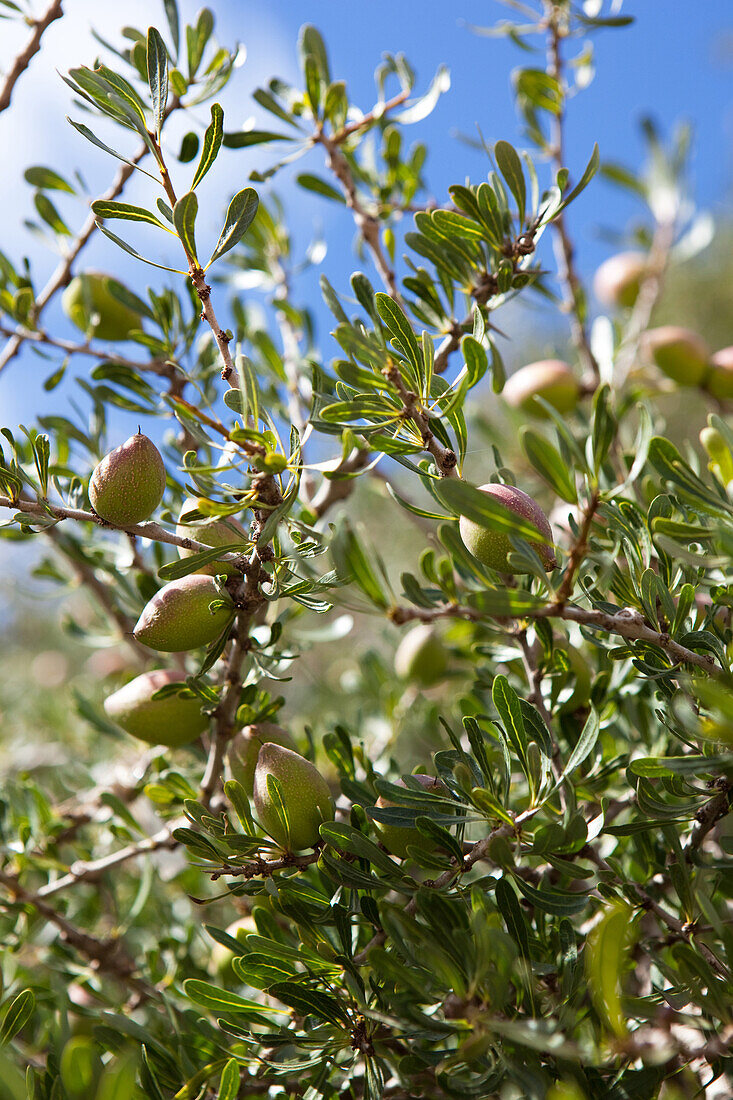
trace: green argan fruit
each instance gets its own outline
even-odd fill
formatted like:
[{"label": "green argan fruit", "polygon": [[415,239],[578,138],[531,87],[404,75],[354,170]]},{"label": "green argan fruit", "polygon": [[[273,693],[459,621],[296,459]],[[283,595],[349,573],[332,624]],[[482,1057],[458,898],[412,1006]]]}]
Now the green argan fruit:
[{"label": "green argan fruit", "polygon": [[[233,980],[235,976],[232,967],[232,963],[235,953],[223,944],[215,941],[212,948],[210,958],[210,969],[212,974],[222,980]],[[227,934],[243,944],[243,952],[244,954],[246,936],[257,933],[257,927],[253,914],[247,914],[229,925],[226,929]]]},{"label": "green argan fruit", "polygon": [[733,480],[733,455],[727,441],[718,429],[709,426],[701,430],[699,435],[700,441],[710,459],[708,466],[710,470],[718,474],[722,482],[726,485]]},{"label": "green argan fruit", "polygon": [[138,676],[107,698],[104,703],[104,709],[108,716],[130,734],[150,744],[177,747],[192,742],[206,729],[209,720],[201,711],[201,699],[192,695],[168,694],[161,698],[154,698],[155,694],[163,688],[181,681],[180,673],[170,670],[155,670]]},{"label": "green argan fruit", "polygon": [[395,653],[394,664],[396,674],[402,679],[413,681],[426,687],[442,679],[448,667],[448,653],[440,638],[429,624],[420,624],[411,629],[402,639]]},{"label": "green argan fruit", "polygon": [[68,318],[84,333],[108,341],[126,341],[132,331],[141,329],[142,323],[140,314],[114,297],[110,288],[126,289],[116,279],[98,272],[87,272],[73,278],[62,296],[62,307]]},{"label": "green argan fruit", "polygon": [[[233,518],[208,518],[201,520],[183,521],[186,514],[200,509],[201,501],[195,498],[189,498],[184,501],[176,528],[176,534],[182,538],[191,538],[210,547],[230,545],[239,541],[247,542],[246,530]],[[197,569],[196,573],[214,576],[218,574],[231,575],[236,571],[231,564],[223,562],[212,562]],[[190,557],[199,552],[179,547],[178,551],[181,558]]]},{"label": "green argan fruit", "polygon": [[154,443],[142,433],[138,432],[105,456],[92,472],[89,483],[88,494],[93,509],[103,519],[118,526],[126,526],[144,521],[149,518],[161,502],[165,489],[166,473],[162,458]]},{"label": "green argan fruit", "polygon": [[568,413],[573,411],[577,405],[580,393],[580,385],[568,364],[556,358],[534,362],[520,369],[509,378],[502,392],[504,398],[511,407],[519,409],[538,418],[547,419],[548,414],[535,399],[539,397],[546,401],[560,413]]},{"label": "green argan fruit", "polygon": [[[544,541],[530,543],[537,552],[545,569],[549,571],[556,567],[552,533],[549,522],[543,511],[529,495],[514,486],[490,483],[479,487],[481,491],[492,497],[509,510],[534,524]],[[482,564],[505,573],[516,573],[517,569],[509,564],[508,555],[514,551],[508,535],[483,526],[461,515],[459,526],[460,535],[465,546]]]},{"label": "green argan fruit", "polygon": [[233,737],[229,745],[228,754],[228,763],[232,778],[239,782],[250,796],[253,788],[255,770],[260,750],[265,743],[280,745],[293,751],[297,751],[295,743],[288,732],[277,724],[266,721],[246,726]]},{"label": "green argan fruit", "polygon": [[612,308],[632,308],[639,292],[642,281],[646,273],[648,259],[644,253],[636,251],[627,251],[611,257],[601,264],[596,272],[593,285],[596,297],[603,305]]},{"label": "green argan fruit", "polygon": [[733,345],[719,350],[711,356],[708,375],[705,382],[705,388],[715,397],[719,400],[727,400],[733,398]]},{"label": "green argan fruit", "polygon": [[[135,638],[150,648],[166,652],[183,652],[207,645],[220,636],[233,616],[234,605],[229,595],[218,588],[213,578],[194,574],[171,582],[164,586],[146,605],[133,631]],[[213,601],[223,601],[223,605],[212,611],[209,607]]]},{"label": "green argan fruit", "polygon": [[680,385],[695,386],[700,384],[708,371],[710,353],[707,345],[703,339],[691,330],[678,326],[669,325],[647,330],[642,339],[642,347],[647,356],[653,360],[662,373]]},{"label": "green argan fruit", "polygon": [[[260,750],[254,775],[253,796],[256,813],[260,823],[267,833],[287,851],[297,851],[312,847],[319,841],[319,827],[324,822],[333,820],[334,808],[328,784],[312,763],[288,748],[266,742]],[[287,819],[287,827],[280,817],[277,804],[268,788],[269,775],[278,781]]]},{"label": "green argan fruit", "polygon": [[[431,852],[435,847],[435,843],[429,838],[425,836],[414,826],[402,826],[374,821],[374,824],[382,842],[390,853],[401,858],[407,858],[407,847],[416,847]],[[436,777],[422,774],[415,774],[412,778],[416,779],[425,790],[434,793],[447,794],[447,789],[444,783]],[[389,808],[398,805],[380,795],[375,804],[376,808]],[[394,785],[407,788],[407,784],[400,778]]]}]

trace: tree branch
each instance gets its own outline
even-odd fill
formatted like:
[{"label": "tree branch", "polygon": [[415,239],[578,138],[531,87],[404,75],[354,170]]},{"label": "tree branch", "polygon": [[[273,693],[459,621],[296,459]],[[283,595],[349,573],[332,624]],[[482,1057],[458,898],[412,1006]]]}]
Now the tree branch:
[{"label": "tree branch", "polygon": [[385,376],[396,388],[403,403],[404,416],[412,420],[420,433],[425,450],[431,454],[442,477],[458,477],[457,466],[457,457],[454,451],[442,445],[432,431],[429,419],[420,405],[416,394],[408,389],[398,368],[393,362],[382,371]]},{"label": "tree branch", "polygon": [[34,29],[24,49],[16,56],[10,69],[5,76],[0,92],[0,113],[6,110],[10,105],[15,85],[22,74],[28,67],[32,59],[40,50],[42,37],[47,28],[55,21],[63,17],[62,0],[54,0],[43,15],[30,23]]},{"label": "tree branch", "polygon": [[[568,232],[564,214],[560,212],[552,221],[555,232],[555,251],[558,267],[558,274],[564,289],[563,311],[569,315],[572,338],[585,372],[597,383],[600,376],[599,367],[591,348],[584,315],[584,292],[575,266],[574,247]],[[547,66],[548,75],[554,78],[562,89],[563,83],[563,63],[561,51],[562,30],[559,21],[566,17],[554,0],[546,0],[545,4],[548,35]],[[564,167],[564,110],[561,106],[557,113],[551,116],[551,158],[557,170]]]},{"label": "tree branch", "polygon": [[134,990],[142,998],[156,997],[156,989],[137,975],[137,967],[120,939],[114,938],[102,940],[80,930],[45,900],[40,893],[35,893],[22,886],[16,876],[0,870],[0,880],[18,904],[31,906],[39,915],[59,929],[62,937],[71,947],[96,964],[98,970],[116,978]]},{"label": "tree branch", "polygon": [[[33,320],[36,322],[51,299],[71,281],[73,264],[97,229],[97,216],[90,212],[78,235],[74,240],[68,252],[57,267],[40,293],[36,296],[33,311]],[[100,198],[106,201],[112,201],[119,197],[138,164],[149,152],[147,144],[143,144],[130,156],[130,163],[121,164],[110,188]],[[17,354],[27,337],[21,333],[16,333],[7,342],[0,355],[0,373]],[[174,96],[166,109],[165,118],[181,107],[179,98]]]}]

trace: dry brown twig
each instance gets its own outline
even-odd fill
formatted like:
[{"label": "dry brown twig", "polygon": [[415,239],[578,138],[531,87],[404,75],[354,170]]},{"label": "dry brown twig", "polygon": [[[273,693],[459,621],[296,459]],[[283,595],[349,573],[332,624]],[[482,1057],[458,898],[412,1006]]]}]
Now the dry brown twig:
[{"label": "dry brown twig", "polygon": [[51,24],[63,16],[62,0],[52,0],[45,13],[37,19],[28,21],[33,28],[32,33],[25,47],[15,58],[9,70],[5,75],[0,91],[0,114],[10,106],[15,86],[19,78],[28,67],[32,59],[41,50],[41,41],[44,33]]}]

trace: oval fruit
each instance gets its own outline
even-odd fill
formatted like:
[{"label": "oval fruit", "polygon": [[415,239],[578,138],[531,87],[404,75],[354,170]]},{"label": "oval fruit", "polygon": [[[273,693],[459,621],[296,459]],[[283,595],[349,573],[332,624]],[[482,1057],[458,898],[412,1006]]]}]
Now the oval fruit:
[{"label": "oval fruit", "polygon": [[176,747],[193,742],[207,727],[210,719],[201,712],[201,699],[189,694],[170,694],[158,699],[154,698],[155,693],[171,684],[179,684],[183,688],[180,673],[170,670],[155,670],[138,676],[107,698],[104,702],[104,709],[107,715],[127,732],[149,744]]},{"label": "oval fruit", "polygon": [[[389,823],[383,823],[375,821],[374,824],[382,842],[390,853],[401,858],[407,858],[407,847],[416,847],[429,851],[434,849],[436,845],[431,839],[425,836],[414,826],[401,826]],[[422,774],[417,774],[411,777],[416,779],[425,790],[434,793],[447,794],[447,789],[444,783],[436,777]],[[375,803],[376,808],[388,808],[398,805],[390,800],[380,796]],[[407,789],[407,785],[401,778],[394,784]]]},{"label": "oval fruit", "polygon": [[647,255],[638,251],[627,251],[611,257],[602,263],[595,273],[593,286],[596,297],[603,305],[613,308],[632,308],[636,300],[647,266]]},{"label": "oval fruit", "polygon": [[[201,500],[194,498],[189,498],[184,501],[176,527],[176,534],[183,538],[189,537],[208,546],[214,547],[230,545],[239,541],[247,543],[247,534],[242,525],[232,518],[208,518],[201,520],[184,521],[183,517],[187,514],[200,509]],[[196,573],[214,576],[218,574],[231,575],[237,572],[232,564],[224,562],[212,562],[197,569]],[[191,557],[200,551],[187,549],[179,546],[178,551],[181,558]]]},{"label": "oval fruit", "polygon": [[165,490],[166,474],[163,460],[156,446],[147,436],[139,432],[105,456],[92,472],[89,483],[88,494],[93,509],[102,519],[119,526],[127,526],[141,522],[149,518],[161,502]]},{"label": "oval fruit", "polygon": [[719,350],[711,356],[708,375],[704,387],[715,397],[719,400],[727,400],[733,398],[733,345]]},{"label": "oval fruit", "polygon": [[[514,486],[490,483],[479,487],[481,491],[492,497],[511,511],[534,524],[544,541],[530,543],[537,552],[545,569],[549,571],[556,567],[552,533],[549,522],[543,511],[530,496]],[[461,515],[459,525],[461,539],[468,550],[483,564],[504,573],[516,573],[516,569],[508,563],[508,555],[514,551],[508,535],[483,526]]]},{"label": "oval fruit", "polygon": [[253,788],[255,770],[260,750],[265,743],[280,745],[293,751],[297,751],[294,741],[285,729],[272,722],[261,722],[246,726],[233,737],[229,745],[228,754],[228,763],[232,778],[241,784],[247,793],[251,795]]},{"label": "oval fruit", "polygon": [[670,325],[647,330],[642,339],[642,347],[647,356],[654,361],[662,373],[680,385],[689,386],[699,385],[707,373],[710,359],[710,352],[704,340],[694,332],[686,328]]},{"label": "oval fruit", "polygon": [[733,455],[725,438],[719,430],[711,426],[706,426],[699,434],[700,441],[709,458],[708,468],[719,476],[722,482],[726,485],[733,480]]},{"label": "oval fruit", "polygon": [[140,313],[119,301],[111,292],[111,288],[126,289],[118,281],[107,275],[96,272],[87,272],[73,278],[62,295],[62,307],[68,318],[85,334],[107,341],[126,341],[133,330],[139,330],[143,327]]},{"label": "oval fruit", "polygon": [[[319,841],[319,827],[324,822],[333,820],[334,808],[328,784],[312,763],[288,748],[267,742],[260,750],[254,775],[253,800],[259,822],[268,834],[287,851],[296,851],[312,847]],[[281,819],[277,804],[268,788],[268,778],[271,776],[278,781],[287,817],[287,823]]]},{"label": "oval fruit", "polygon": [[[207,645],[220,636],[233,617],[234,606],[230,596],[219,588],[212,577],[194,574],[172,581],[163,587],[146,605],[133,631],[137,640],[153,649],[166,652],[181,652]],[[211,612],[210,605],[214,601],[223,601],[223,605]]]},{"label": "oval fruit", "polygon": [[[212,947],[210,959],[212,973],[222,980],[233,980],[235,976],[232,966],[232,961],[236,954],[233,950],[216,940]],[[253,914],[247,914],[232,923],[225,929],[226,933],[234,939],[241,942],[243,946],[242,954],[246,949],[245,940],[247,935],[254,934],[258,931]]]},{"label": "oval fruit", "polygon": [[396,674],[402,679],[414,681],[426,687],[443,678],[448,666],[448,653],[440,638],[429,624],[420,624],[411,629],[402,639],[395,653],[394,664]]},{"label": "oval fruit", "polygon": [[558,359],[548,359],[535,362],[521,368],[508,379],[502,392],[503,397],[511,407],[519,409],[536,417],[546,419],[548,414],[535,399],[539,397],[546,401],[560,413],[569,413],[575,409],[580,395],[580,385],[568,364]]}]

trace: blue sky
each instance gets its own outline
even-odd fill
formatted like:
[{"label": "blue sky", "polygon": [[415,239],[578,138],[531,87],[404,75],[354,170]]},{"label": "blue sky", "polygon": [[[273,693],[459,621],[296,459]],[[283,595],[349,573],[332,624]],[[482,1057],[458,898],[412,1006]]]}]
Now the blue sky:
[{"label": "blue sky", "polygon": [[[315,22],[328,42],[334,75],[347,79],[353,100],[367,109],[373,101],[373,71],[384,51],[405,53],[418,72],[418,89],[425,88],[440,63],[449,65],[453,85],[428,120],[410,129],[408,136],[427,141],[432,146],[426,172],[432,194],[443,200],[451,183],[482,178],[487,168],[484,156],[456,140],[456,132],[474,133],[477,122],[489,142],[504,138],[521,145],[521,133],[510,93],[510,72],[523,58],[509,41],[475,36],[465,24],[489,25],[508,15],[503,5],[489,0],[464,0],[452,5],[401,0],[293,2],[289,0],[213,0],[219,40],[228,44],[237,39],[247,47],[247,59],[221,97],[229,130],[255,117],[258,124],[270,121],[251,99],[251,92],[271,74],[297,80],[296,39],[301,22]],[[694,5],[685,0],[626,0],[621,12],[637,17],[634,27],[595,35],[597,75],[590,87],[570,104],[567,134],[567,163],[577,177],[597,139],[604,158],[636,164],[642,152],[637,120],[650,111],[666,131],[679,119],[689,119],[695,126],[694,184],[697,201],[719,218],[730,214],[733,135],[733,24],[730,0],[710,0]],[[91,64],[99,49],[90,37],[91,25],[114,41],[123,7],[76,0],[63,20],[48,30],[44,49],[16,89],[15,109],[0,116],[4,163],[0,193],[6,216],[0,236],[0,248],[14,257],[31,256],[40,286],[55,262],[23,227],[23,219],[32,214],[32,193],[21,177],[29,164],[52,164],[68,174],[81,165],[92,197],[107,187],[116,164],[73,132],[63,118],[70,111],[69,92],[56,73],[78,63]],[[323,171],[316,152],[273,181],[290,212],[302,248],[318,226],[329,244],[324,269],[335,286],[347,288],[349,274],[358,266],[351,227],[342,208],[301,192],[291,181],[296,171]],[[598,179],[569,212],[581,272],[588,277],[610,250],[599,234],[601,226],[629,227],[640,211],[633,201]],[[69,402],[71,386],[44,395],[36,358],[26,355],[0,375],[0,421],[11,426]],[[216,236],[228,192],[245,185],[250,171],[274,160],[272,146],[224,154],[203,190],[200,237]],[[101,238],[84,255],[91,265],[118,272],[136,285],[160,277],[151,267],[143,270]],[[151,18],[163,26],[162,6],[143,0],[126,0],[123,22],[145,29]],[[0,68],[5,67],[26,32],[6,23],[0,46]],[[82,201],[60,203],[71,225],[80,225],[85,213]],[[125,193],[129,200],[153,203],[143,176]],[[65,323],[57,307],[45,314],[49,325]],[[314,278],[301,287],[302,297],[314,298]],[[192,17],[198,5],[183,2],[183,14]],[[328,315],[317,313],[322,333],[329,327]],[[326,357],[335,350],[326,336],[322,343]],[[75,367],[83,374],[89,365],[79,360]]]}]

